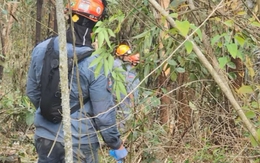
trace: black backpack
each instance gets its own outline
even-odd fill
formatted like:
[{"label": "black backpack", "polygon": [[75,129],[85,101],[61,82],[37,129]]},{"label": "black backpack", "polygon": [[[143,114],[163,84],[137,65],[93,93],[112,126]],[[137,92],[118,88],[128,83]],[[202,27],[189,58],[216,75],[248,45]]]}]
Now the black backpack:
[{"label": "black backpack", "polygon": [[[41,115],[45,118],[51,122],[56,123],[57,123],[61,122],[62,118],[61,94],[60,86],[59,63],[59,55],[54,51],[53,44],[55,37],[51,38],[46,51],[43,64],[41,76],[41,98],[40,103]],[[77,59],[78,63],[84,59],[84,58],[89,57],[92,53],[94,51],[89,51],[81,55],[77,55]],[[69,77],[72,70],[74,64],[73,63],[73,57],[69,57],[71,58],[68,58],[68,69]],[[80,103],[78,103],[78,104],[72,107],[71,110],[71,114],[80,109]],[[83,101],[85,104],[88,100],[86,97]]]}]

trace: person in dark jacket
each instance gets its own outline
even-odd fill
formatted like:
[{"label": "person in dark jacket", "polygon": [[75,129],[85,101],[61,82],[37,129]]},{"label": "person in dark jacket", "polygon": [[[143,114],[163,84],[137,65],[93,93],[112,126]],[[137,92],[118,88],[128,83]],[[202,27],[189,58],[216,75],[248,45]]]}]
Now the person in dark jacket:
[{"label": "person in dark jacket", "polygon": [[[79,63],[78,66],[80,85],[82,92],[84,98],[88,97],[90,99],[84,104],[83,108],[71,114],[71,124],[72,136],[73,156],[74,162],[91,163],[98,163],[98,155],[99,143],[97,135],[97,131],[98,129],[104,141],[111,149],[112,156],[117,160],[120,161],[127,155],[127,151],[123,144],[118,130],[116,124],[116,113],[115,109],[110,109],[114,107],[113,96],[109,88],[111,79],[105,76],[102,69],[98,77],[94,75],[95,67],[89,67],[90,63],[98,56],[94,55],[86,58]],[[39,105],[40,103],[41,92],[40,86],[41,72],[43,65],[43,61],[48,43],[52,39],[47,39],[36,46],[32,52],[30,65],[27,80],[26,93],[36,109],[34,124],[36,129],[35,132],[35,145],[38,156],[38,163],[65,163],[64,136],[62,123],[53,123],[45,119],[41,114]],[[68,57],[73,56],[74,52],[78,55],[80,55],[94,49],[91,45],[91,36],[92,30],[96,23],[103,15],[106,5],[105,0],[73,0],[71,4],[66,7],[71,8],[73,25],[69,27],[66,34],[67,40],[67,51]],[[72,107],[78,103],[79,99],[79,94],[76,69],[74,69],[71,86],[70,99],[70,106]],[[57,36],[54,41],[54,49],[59,55],[59,36]],[[75,47],[73,47],[73,33],[75,36]],[[89,116],[93,116],[95,118],[89,118]]]}]

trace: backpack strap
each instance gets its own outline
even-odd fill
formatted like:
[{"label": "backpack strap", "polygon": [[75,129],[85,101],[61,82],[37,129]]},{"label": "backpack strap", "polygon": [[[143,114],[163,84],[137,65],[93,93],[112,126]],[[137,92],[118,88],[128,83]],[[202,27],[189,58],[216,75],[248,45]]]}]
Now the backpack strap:
[{"label": "backpack strap", "polygon": [[[76,105],[71,108],[70,113],[72,114],[78,110],[80,109],[80,103],[77,103]],[[83,100],[83,105],[89,101],[89,97],[85,98]]]}]

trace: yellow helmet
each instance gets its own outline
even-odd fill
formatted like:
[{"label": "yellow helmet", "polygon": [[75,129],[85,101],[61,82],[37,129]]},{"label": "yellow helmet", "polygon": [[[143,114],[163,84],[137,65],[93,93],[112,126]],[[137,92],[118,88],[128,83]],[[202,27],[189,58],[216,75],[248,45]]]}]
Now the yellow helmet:
[{"label": "yellow helmet", "polygon": [[119,45],[116,49],[116,55],[119,56],[127,55],[131,54],[131,50],[129,45],[123,44]]}]

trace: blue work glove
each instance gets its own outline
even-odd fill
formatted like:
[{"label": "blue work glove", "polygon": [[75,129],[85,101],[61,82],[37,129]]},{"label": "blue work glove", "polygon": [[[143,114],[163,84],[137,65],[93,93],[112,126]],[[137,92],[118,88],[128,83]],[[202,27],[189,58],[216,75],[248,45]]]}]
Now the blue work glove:
[{"label": "blue work glove", "polygon": [[124,146],[123,149],[114,150],[110,150],[109,152],[110,156],[111,156],[116,159],[118,163],[123,163],[123,158],[125,158],[127,156],[128,152]]}]

